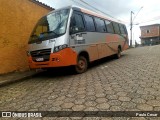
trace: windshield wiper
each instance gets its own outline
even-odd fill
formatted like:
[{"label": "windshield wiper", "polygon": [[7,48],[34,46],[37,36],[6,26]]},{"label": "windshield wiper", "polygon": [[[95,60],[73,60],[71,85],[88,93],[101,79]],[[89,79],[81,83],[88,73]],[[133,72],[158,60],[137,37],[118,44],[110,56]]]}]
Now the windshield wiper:
[{"label": "windshield wiper", "polygon": [[49,31],[40,33],[41,34],[49,33],[53,33],[57,36],[59,36],[56,32],[52,31]]},{"label": "windshield wiper", "polygon": [[38,39],[38,36],[34,34],[32,34],[31,37],[37,37]]}]

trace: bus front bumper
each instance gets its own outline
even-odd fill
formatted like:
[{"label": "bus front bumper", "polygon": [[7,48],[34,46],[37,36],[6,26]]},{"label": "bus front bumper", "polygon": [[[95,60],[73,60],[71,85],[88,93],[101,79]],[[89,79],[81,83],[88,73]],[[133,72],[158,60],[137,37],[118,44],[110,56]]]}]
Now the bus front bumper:
[{"label": "bus front bumper", "polygon": [[52,53],[51,52],[49,61],[41,62],[37,62],[33,61],[32,57],[30,55],[28,59],[30,60],[28,60],[29,62],[29,67],[32,69],[46,68],[57,67],[62,67],[67,66],[76,65],[77,57],[77,56],[76,52],[69,48],[67,48],[65,49],[60,51],[56,53]]}]

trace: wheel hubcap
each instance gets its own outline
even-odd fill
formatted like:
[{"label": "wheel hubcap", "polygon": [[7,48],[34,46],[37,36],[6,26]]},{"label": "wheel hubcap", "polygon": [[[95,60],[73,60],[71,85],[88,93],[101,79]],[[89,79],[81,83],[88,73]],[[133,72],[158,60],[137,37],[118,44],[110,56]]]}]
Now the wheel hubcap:
[{"label": "wheel hubcap", "polygon": [[80,69],[84,69],[85,67],[85,62],[81,60],[80,59],[78,66]]}]

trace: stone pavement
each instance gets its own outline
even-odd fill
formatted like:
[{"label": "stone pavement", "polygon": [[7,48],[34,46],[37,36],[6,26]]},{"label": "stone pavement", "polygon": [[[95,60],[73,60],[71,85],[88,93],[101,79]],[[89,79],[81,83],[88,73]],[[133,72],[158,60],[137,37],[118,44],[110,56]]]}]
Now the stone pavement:
[{"label": "stone pavement", "polygon": [[20,81],[25,80],[30,78],[40,72],[36,71],[33,71],[31,70],[29,71],[19,72],[15,72],[6,74],[0,75],[0,87],[5,86],[9,84],[15,83]]},{"label": "stone pavement", "polygon": [[[124,52],[122,58],[118,59],[107,59],[99,61],[94,65],[91,66],[86,73],[76,75],[71,73],[67,70],[54,71],[50,72],[45,72],[27,80],[6,86],[0,88],[0,111],[53,111],[160,111],[160,47],[158,44],[157,46],[139,47],[141,48],[130,49]],[[149,118],[150,117],[129,118],[121,117],[123,118],[116,117],[114,118],[82,118],[85,119],[93,119],[100,120],[98,119],[115,120],[152,120],[152,119],[156,120],[160,119],[155,117]],[[69,119],[71,118],[49,118],[51,119]],[[47,120],[48,118],[41,118]]]}]

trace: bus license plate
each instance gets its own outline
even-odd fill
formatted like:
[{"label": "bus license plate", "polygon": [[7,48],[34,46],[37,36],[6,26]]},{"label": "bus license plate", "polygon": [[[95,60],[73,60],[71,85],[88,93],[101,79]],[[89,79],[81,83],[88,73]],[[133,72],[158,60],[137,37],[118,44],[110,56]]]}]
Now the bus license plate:
[{"label": "bus license plate", "polygon": [[36,58],[36,61],[39,62],[44,61],[44,58]]}]

